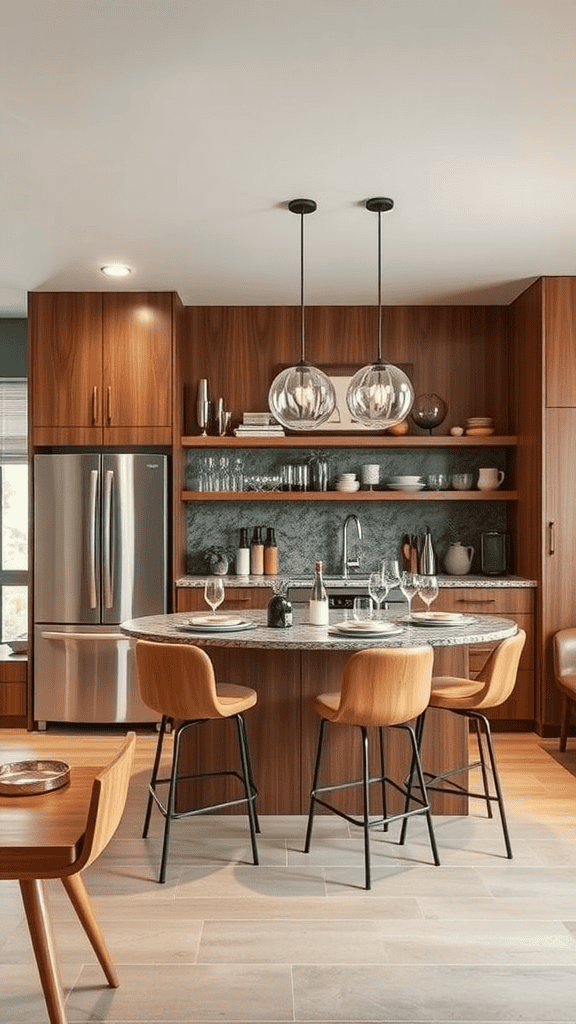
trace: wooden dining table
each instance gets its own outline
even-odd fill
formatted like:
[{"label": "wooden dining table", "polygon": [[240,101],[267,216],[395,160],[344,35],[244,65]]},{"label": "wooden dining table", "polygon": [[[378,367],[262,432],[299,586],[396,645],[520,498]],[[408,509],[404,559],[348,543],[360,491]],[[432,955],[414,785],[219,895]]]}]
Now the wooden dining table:
[{"label": "wooden dining table", "polygon": [[[70,781],[64,787],[38,795],[0,796],[0,880],[18,880],[31,939],[51,1024],[66,1024],[64,1001],[49,911],[45,895],[43,878],[72,865],[78,858],[81,851],[94,778],[103,768],[99,766],[71,766]],[[0,764],[30,759],[39,755],[3,741],[0,745]],[[47,759],[50,755],[43,753],[42,758]]]}]

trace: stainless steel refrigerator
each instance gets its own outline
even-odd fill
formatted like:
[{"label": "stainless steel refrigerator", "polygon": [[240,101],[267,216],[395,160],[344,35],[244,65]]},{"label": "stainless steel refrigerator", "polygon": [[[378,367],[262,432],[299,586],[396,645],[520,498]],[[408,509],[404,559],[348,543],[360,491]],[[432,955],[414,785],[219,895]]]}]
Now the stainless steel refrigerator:
[{"label": "stainless steel refrigerator", "polygon": [[156,721],[157,716],[141,702],[137,687],[131,643],[117,628],[121,620],[166,612],[168,559],[167,459],[164,455],[84,453],[34,456],[34,718],[42,725],[47,722],[111,723]]}]

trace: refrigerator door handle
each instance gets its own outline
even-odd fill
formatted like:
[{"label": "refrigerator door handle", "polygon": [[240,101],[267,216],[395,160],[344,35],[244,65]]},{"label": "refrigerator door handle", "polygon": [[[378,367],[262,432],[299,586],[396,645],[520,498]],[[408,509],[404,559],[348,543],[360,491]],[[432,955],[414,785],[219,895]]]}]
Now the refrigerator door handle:
[{"label": "refrigerator door handle", "polygon": [[104,607],[111,608],[113,604],[113,576],[112,553],[112,494],[114,475],[112,470],[105,470],[104,493],[104,504],[103,517],[104,527],[103,546],[104,568]]},{"label": "refrigerator door handle", "polygon": [[102,641],[108,641],[129,640],[128,636],[119,632],[117,633],[87,633],[73,632],[44,631],[40,633],[41,639],[52,640],[79,640]]},{"label": "refrigerator door handle", "polygon": [[88,579],[90,608],[96,608],[98,603],[97,594],[96,548],[97,520],[97,508],[98,486],[99,473],[98,470],[90,470],[90,477],[89,502],[89,581]]}]

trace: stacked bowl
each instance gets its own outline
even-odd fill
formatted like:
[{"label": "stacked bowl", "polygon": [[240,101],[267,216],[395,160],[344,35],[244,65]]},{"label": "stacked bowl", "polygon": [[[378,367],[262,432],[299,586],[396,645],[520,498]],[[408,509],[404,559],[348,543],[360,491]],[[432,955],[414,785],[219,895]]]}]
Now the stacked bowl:
[{"label": "stacked bowl", "polygon": [[338,477],[335,486],[335,490],[343,492],[353,492],[359,490],[360,484],[355,473],[343,473]]},{"label": "stacked bowl", "polygon": [[396,475],[388,477],[387,482],[388,487],[394,490],[414,492],[423,489],[426,485],[421,476],[411,475]]},{"label": "stacked bowl", "polygon": [[493,418],[489,417],[473,417],[466,420],[466,435],[471,436],[489,436],[494,434]]}]

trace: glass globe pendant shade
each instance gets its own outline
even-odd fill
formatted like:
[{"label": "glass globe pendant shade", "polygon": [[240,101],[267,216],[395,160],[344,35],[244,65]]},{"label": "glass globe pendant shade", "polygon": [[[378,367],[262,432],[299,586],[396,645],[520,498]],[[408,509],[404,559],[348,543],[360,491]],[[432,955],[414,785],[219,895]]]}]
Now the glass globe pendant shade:
[{"label": "glass globe pendant shade", "polygon": [[347,404],[351,417],[364,426],[374,429],[386,429],[399,423],[408,416],[414,400],[414,391],[408,376],[396,366],[379,360],[373,364],[360,368],[351,380],[346,396]]},{"label": "glass globe pendant shade", "polygon": [[269,391],[268,401],[270,410],[274,416],[286,429],[306,431],[317,428],[327,421],[334,410],[336,403],[335,391],[330,380],[323,372],[304,361],[300,361],[297,365],[283,370],[273,381]]}]

